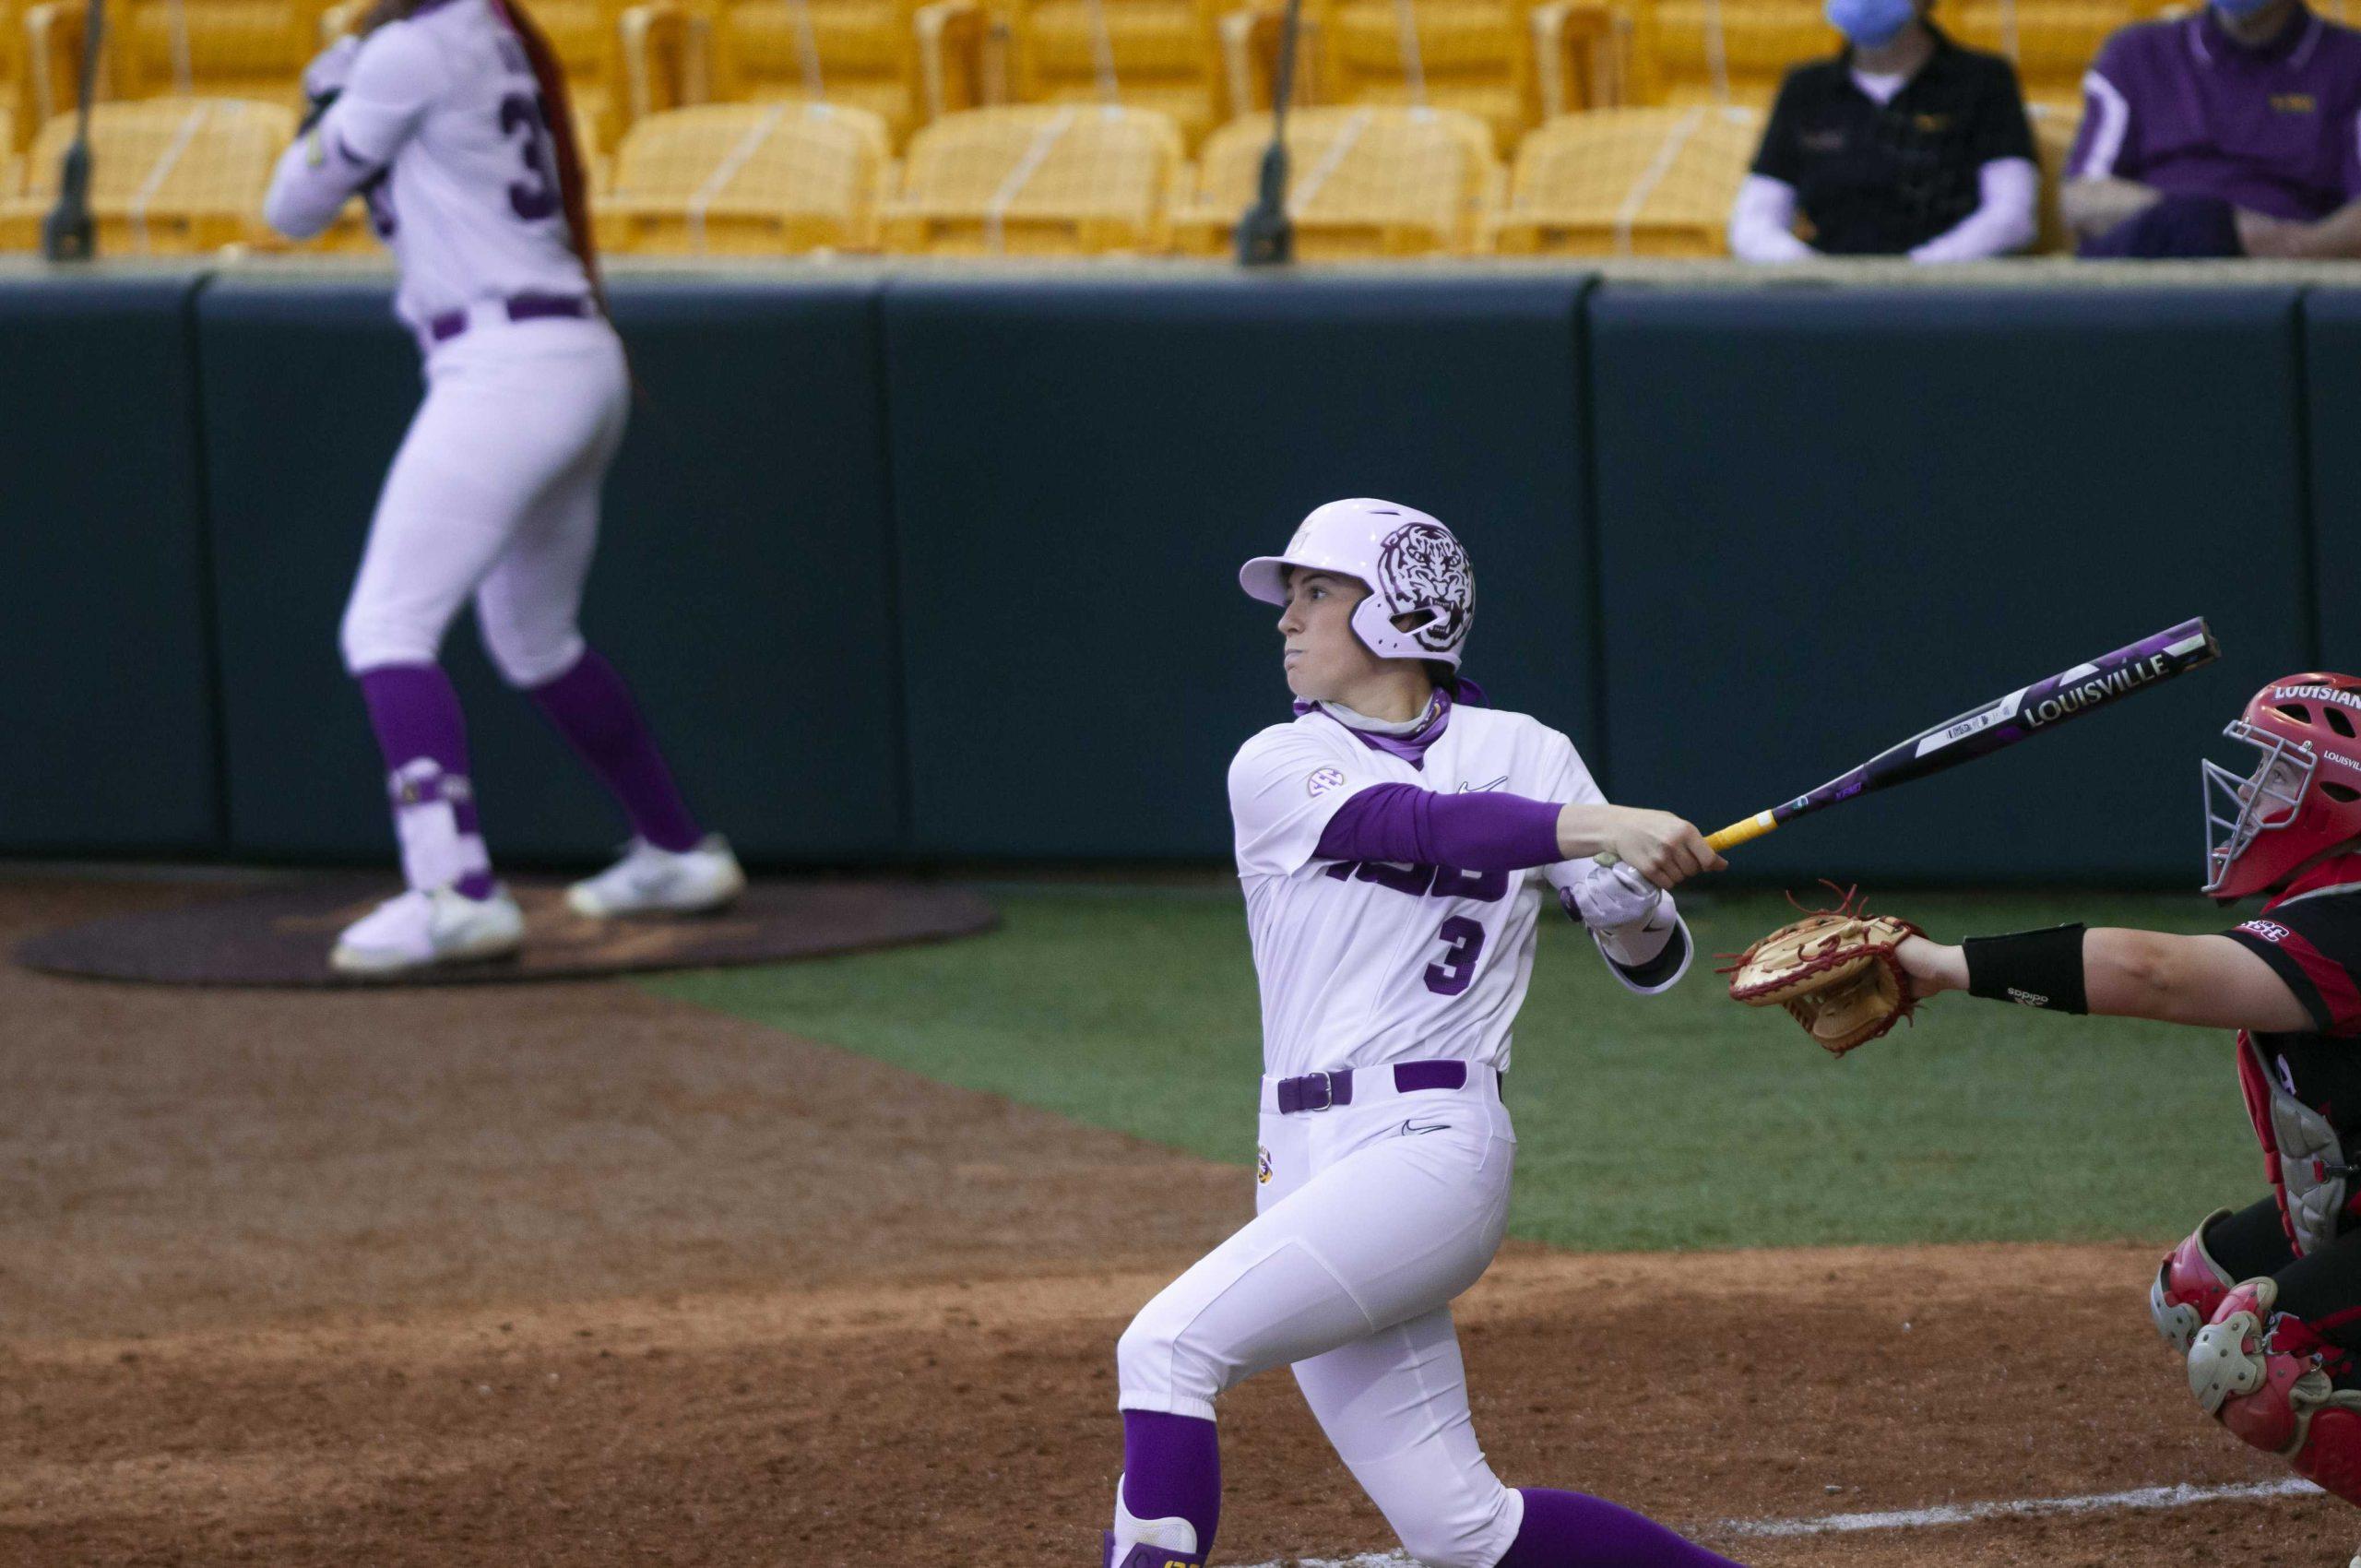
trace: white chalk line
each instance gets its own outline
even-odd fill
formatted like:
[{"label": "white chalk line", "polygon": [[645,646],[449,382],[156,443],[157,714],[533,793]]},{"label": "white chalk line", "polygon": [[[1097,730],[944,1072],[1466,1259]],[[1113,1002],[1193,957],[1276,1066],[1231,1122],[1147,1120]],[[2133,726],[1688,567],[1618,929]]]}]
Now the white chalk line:
[{"label": "white chalk line", "polygon": [[[1714,1530],[1759,1539],[1951,1526],[1995,1519],[2182,1507],[2214,1502],[2252,1500],[2318,1494],[2321,1489],[2301,1479],[2289,1478],[2266,1482],[2208,1486],[2183,1484],[2143,1488],[2110,1493],[1987,1502],[1883,1512],[1849,1513],[1802,1518],[1720,1521]],[[1290,1559],[1301,1568],[1418,1568],[1414,1561],[1399,1551],[1366,1553],[1348,1557]],[[1252,1568],[1283,1568],[1278,1561]]]},{"label": "white chalk line", "polygon": [[1782,1538],[1947,1526],[1994,1519],[2130,1510],[2168,1509],[2212,1502],[2260,1499],[2317,1493],[2320,1489],[2301,1479],[2286,1478],[2273,1481],[2214,1486],[2177,1485],[2143,1488],[2112,1493],[2036,1499],[1994,1501],[1888,1512],[1841,1514],[1804,1519],[1726,1521],[1718,1527],[1728,1533],[1755,1538]]}]

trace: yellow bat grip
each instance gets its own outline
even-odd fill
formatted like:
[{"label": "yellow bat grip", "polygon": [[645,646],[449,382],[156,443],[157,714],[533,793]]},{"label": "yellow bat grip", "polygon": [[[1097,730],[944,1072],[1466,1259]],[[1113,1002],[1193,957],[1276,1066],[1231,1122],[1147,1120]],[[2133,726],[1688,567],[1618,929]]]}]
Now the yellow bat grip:
[{"label": "yellow bat grip", "polygon": [[[1706,837],[1705,843],[1717,852],[1768,834],[1779,826],[1773,811],[1764,811]],[[1619,859],[1612,850],[1601,850],[1592,858],[1601,866],[1613,866]]]},{"label": "yellow bat grip", "polygon": [[1763,836],[1774,830],[1779,825],[1773,812],[1767,810],[1706,836],[1706,844],[1718,852]]}]

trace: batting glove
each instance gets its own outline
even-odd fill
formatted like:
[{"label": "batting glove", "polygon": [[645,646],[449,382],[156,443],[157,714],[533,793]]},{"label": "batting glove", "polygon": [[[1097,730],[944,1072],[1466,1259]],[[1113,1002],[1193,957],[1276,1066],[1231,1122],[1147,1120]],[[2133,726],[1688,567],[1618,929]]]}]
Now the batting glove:
[{"label": "batting glove", "polygon": [[1611,866],[1595,866],[1571,891],[1582,922],[1593,931],[1607,932],[1643,925],[1655,914],[1665,894],[1627,863],[1619,862]]}]

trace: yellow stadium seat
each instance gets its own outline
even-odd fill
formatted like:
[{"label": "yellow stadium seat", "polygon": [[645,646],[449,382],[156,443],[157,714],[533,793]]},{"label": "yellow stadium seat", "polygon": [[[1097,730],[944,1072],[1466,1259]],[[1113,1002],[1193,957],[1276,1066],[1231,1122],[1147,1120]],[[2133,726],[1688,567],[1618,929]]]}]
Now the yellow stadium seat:
[{"label": "yellow stadium seat", "polygon": [[[292,136],[295,115],[281,105],[222,100],[163,99],[95,105],[91,113],[91,208],[101,255],[195,255],[236,243],[267,243],[260,207],[275,160]],[[75,117],[65,113],[45,124],[34,144],[25,195],[0,204],[0,248],[31,248],[56,194],[59,161],[75,135]]]},{"label": "yellow stadium seat", "polygon": [[31,91],[28,77],[28,53],[22,5],[17,0],[0,0],[0,153],[13,152],[25,144],[34,120],[30,105]]},{"label": "yellow stadium seat", "polygon": [[[1500,193],[1501,171],[1491,155],[1492,133],[1487,123],[1465,112],[1363,106],[1311,108],[1289,113],[1286,127],[1290,166],[1289,204],[1299,256],[1317,260],[1471,252],[1480,237],[1482,216]],[[1201,255],[1225,252],[1238,220],[1256,196],[1259,168],[1272,133],[1270,115],[1257,113],[1223,125],[1204,145],[1192,201],[1174,220],[1180,248]]]},{"label": "yellow stadium seat", "polygon": [[1220,62],[1217,0],[1013,0],[1010,18],[1013,95],[1021,102],[1116,102],[1168,114],[1192,147],[1227,113]]},{"label": "yellow stadium seat", "polygon": [[[1472,113],[1492,127],[1498,150],[1505,150],[1544,114],[1542,74],[1536,50],[1537,24],[1568,17],[1572,6],[1535,6],[1530,0],[1330,0],[1316,11],[1322,65],[1319,102],[1339,105],[1427,106]],[[1406,12],[1415,30],[1405,30]]]},{"label": "yellow stadium seat", "polygon": [[1169,244],[1169,207],[1181,159],[1180,134],[1169,117],[1149,111],[1088,105],[994,107],[948,115],[923,129],[912,139],[906,162],[902,195],[885,206],[882,231],[886,249],[902,253],[1065,255],[1162,251]]},{"label": "yellow stadium seat", "polygon": [[974,0],[941,0],[923,6],[913,0],[721,0],[699,15],[703,48],[697,73],[718,101],[740,102],[824,101],[868,111],[881,116],[898,148],[919,125],[981,101],[981,54],[986,19]]},{"label": "yellow stadium seat", "polygon": [[1634,101],[1645,104],[1728,103],[1767,108],[1789,67],[1834,53],[1843,41],[1825,22],[1820,0],[1654,0],[1638,13],[1634,42]]},{"label": "yellow stadium seat", "polygon": [[1493,227],[1493,246],[1507,255],[1716,256],[1726,254],[1726,227],[1737,192],[1756,151],[1762,120],[1752,111],[1703,106],[1604,109],[1556,118],[1529,135],[1518,151],[1505,207]]},{"label": "yellow stadium seat", "polygon": [[620,0],[520,0],[548,38],[565,73],[567,93],[580,126],[592,133],[585,151],[613,147],[629,118],[623,104],[621,32],[624,6]]},{"label": "yellow stadium seat", "polygon": [[299,73],[317,51],[322,0],[124,0],[107,9],[106,31],[111,96],[130,99],[175,94],[292,105],[299,100]]},{"label": "yellow stadium seat", "polygon": [[2058,192],[2079,124],[2078,113],[2035,104],[2029,113],[2041,176],[2037,239],[2033,248],[2034,254],[2059,254],[2072,251],[2072,238],[2064,222],[2058,205]]},{"label": "yellow stadium seat", "polygon": [[705,105],[657,114],[635,124],[618,152],[611,185],[598,207],[598,228],[604,244],[613,251],[648,254],[775,254],[875,246],[877,212],[889,156],[886,126],[869,111],[824,104],[781,105]]},{"label": "yellow stadium seat", "polygon": [[2081,81],[2108,35],[2142,18],[2136,0],[1965,0],[1955,14],[1944,19],[1960,43],[2006,55],[2016,63],[2024,93],[2029,100],[2079,101]]}]

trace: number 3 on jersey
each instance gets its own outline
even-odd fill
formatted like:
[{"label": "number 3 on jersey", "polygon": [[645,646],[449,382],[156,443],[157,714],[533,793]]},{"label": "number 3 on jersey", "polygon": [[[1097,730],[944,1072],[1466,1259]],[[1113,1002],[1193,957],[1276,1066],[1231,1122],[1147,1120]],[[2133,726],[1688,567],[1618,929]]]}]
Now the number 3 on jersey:
[{"label": "number 3 on jersey", "polygon": [[512,208],[521,220],[539,221],[556,214],[562,203],[555,175],[555,159],[544,108],[538,95],[517,92],[504,97],[499,109],[500,127],[504,137],[515,137],[522,131],[519,151],[528,180],[511,183],[506,190]]},{"label": "number 3 on jersey", "polygon": [[1442,960],[1429,965],[1423,975],[1428,990],[1444,996],[1457,996],[1465,991],[1472,982],[1487,934],[1482,924],[1465,916],[1453,916],[1442,921],[1436,933],[1436,939],[1447,944]]}]

